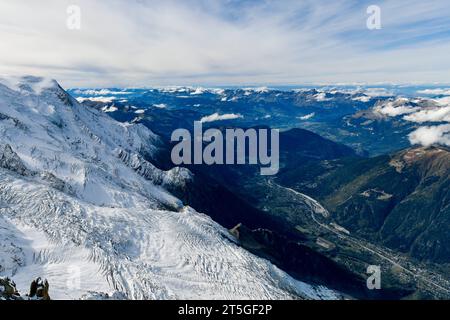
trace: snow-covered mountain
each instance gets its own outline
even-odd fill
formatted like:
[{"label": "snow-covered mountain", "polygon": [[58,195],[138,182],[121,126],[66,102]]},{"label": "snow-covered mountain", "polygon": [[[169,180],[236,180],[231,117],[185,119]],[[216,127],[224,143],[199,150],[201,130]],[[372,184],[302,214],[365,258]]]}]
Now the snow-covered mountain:
[{"label": "snow-covered mountain", "polygon": [[18,79],[0,79],[0,276],[12,276],[20,291],[26,292],[30,281],[38,276],[49,279],[51,298],[70,299],[97,295],[89,292],[123,293],[130,299],[228,299],[337,298],[339,294],[322,287],[317,287],[295,280],[266,260],[257,257],[239,247],[230,233],[206,216],[190,208],[166,191],[166,186],[183,184],[192,177],[189,171],[177,168],[170,171],[160,171],[148,161],[160,143],[158,136],[140,124],[119,123],[100,111],[81,105],[61,88],[56,82],[34,77],[25,77]]}]

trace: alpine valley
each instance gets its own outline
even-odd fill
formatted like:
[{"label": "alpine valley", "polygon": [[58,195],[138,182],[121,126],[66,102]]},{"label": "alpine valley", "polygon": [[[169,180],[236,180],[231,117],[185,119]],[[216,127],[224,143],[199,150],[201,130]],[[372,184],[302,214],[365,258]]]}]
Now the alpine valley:
[{"label": "alpine valley", "polygon": [[[428,88],[413,87],[263,88],[206,88],[174,87],[135,89],[111,88],[106,89],[76,88],[65,91],[55,80],[29,77],[0,79],[0,279],[12,278],[18,291],[26,292],[31,281],[38,277],[48,279],[51,299],[450,299],[450,251],[447,247],[450,231],[450,154],[448,97]],[[280,128],[280,170],[276,176],[262,176],[257,165],[187,165],[176,167],[171,162],[171,133],[178,128],[193,130],[194,121],[201,121],[204,128]],[[367,287],[368,266],[381,266],[381,290],[371,290]],[[0,297],[7,297],[5,287],[0,286]]]},{"label": "alpine valley", "polygon": [[[32,279],[39,277],[48,279],[51,299],[90,299],[94,298],[153,299],[333,299],[341,297],[339,293],[325,287],[297,280],[268,261],[245,250],[230,232],[206,215],[185,204],[173,194],[193,187],[194,175],[186,169],[174,168],[164,171],[154,165],[164,141],[142,124],[120,123],[101,111],[80,104],[55,82],[33,77],[3,80],[0,86],[0,250],[0,274],[13,279],[19,292],[26,292]],[[221,207],[220,203],[210,202],[209,206]],[[194,194],[203,190],[190,190]],[[2,286],[0,294],[6,293]]]}]

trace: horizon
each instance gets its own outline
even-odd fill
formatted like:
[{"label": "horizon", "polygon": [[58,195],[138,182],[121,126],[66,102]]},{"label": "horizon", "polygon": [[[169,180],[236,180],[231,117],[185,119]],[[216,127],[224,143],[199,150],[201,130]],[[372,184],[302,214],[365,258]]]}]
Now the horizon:
[{"label": "horizon", "polygon": [[[373,85],[381,83],[447,85],[450,68],[449,48],[450,30],[449,8],[445,0],[429,2],[400,0],[358,1],[280,1],[226,0],[213,2],[200,0],[158,2],[154,0],[93,2],[85,0],[69,1],[44,0],[33,4],[20,0],[0,2],[0,35],[3,40],[0,56],[0,73],[13,75],[36,74],[57,79],[66,88],[82,87],[91,88],[122,87],[181,86],[290,86],[355,84]],[[373,18],[376,23],[370,28]]]},{"label": "horizon", "polygon": [[[244,84],[240,85],[224,84],[199,84],[155,85],[130,87],[126,86],[87,86],[85,87],[81,86],[67,87],[68,90],[82,89],[143,89],[141,90],[149,89],[172,88],[187,88],[194,89],[198,88],[209,89],[258,89],[263,88],[271,90],[272,89],[279,90],[284,88],[293,90],[300,89],[328,88],[333,89],[333,87],[339,88],[350,87],[360,88],[373,87],[385,88],[390,87],[402,87],[409,88],[418,87],[437,88],[450,86],[450,83],[356,83],[352,84],[334,83],[301,83],[297,84]],[[53,79],[56,81],[59,83],[57,79]]]}]

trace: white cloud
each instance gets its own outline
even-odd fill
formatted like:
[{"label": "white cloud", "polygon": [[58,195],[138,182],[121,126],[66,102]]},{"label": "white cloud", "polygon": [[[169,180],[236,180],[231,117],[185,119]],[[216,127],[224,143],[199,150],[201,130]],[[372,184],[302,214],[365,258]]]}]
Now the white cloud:
[{"label": "white cloud", "polygon": [[450,96],[446,96],[448,97],[437,98],[439,99],[433,99],[433,101],[434,101],[438,104],[442,106],[449,106],[450,104]]},{"label": "white cloud", "polygon": [[450,122],[450,106],[448,107],[441,107],[429,109],[422,110],[406,116],[404,118],[405,120],[418,123],[433,122]]},{"label": "white cloud", "polygon": [[433,126],[423,126],[418,128],[409,134],[409,140],[411,144],[417,144],[425,146],[429,146],[434,144],[438,144],[450,146],[450,106],[447,98],[441,99],[416,99],[415,101],[419,106],[408,106],[409,100],[404,98],[400,98],[395,100],[390,100],[374,107],[373,110],[390,117],[400,116],[403,115],[403,119],[410,122],[423,124],[436,123],[445,123]]},{"label": "white cloud", "polygon": [[[365,27],[367,2],[340,0],[333,1],[305,0],[265,1],[145,0],[75,1],[81,8],[81,31],[66,29],[67,9],[72,0],[43,0],[39,1],[13,0],[0,2],[0,74],[36,74],[55,78],[65,87],[91,87],[142,86],[184,84],[196,85],[213,84],[259,85],[266,84],[294,84],[316,82],[409,82],[413,79],[422,82],[447,81],[450,70],[450,43],[435,36],[449,29],[448,2],[444,0],[428,2],[416,0],[377,1],[382,9],[383,30],[371,31]],[[425,19],[434,23],[419,24]]]},{"label": "white cloud", "polygon": [[437,89],[432,89],[418,90],[417,92],[418,94],[431,95],[450,95],[450,88],[444,88],[446,89],[439,88]]},{"label": "white cloud", "polygon": [[315,113],[310,113],[310,114],[303,116],[299,117],[300,120],[308,120],[314,117],[315,115]]},{"label": "white cloud", "polygon": [[102,111],[107,113],[112,112],[114,112],[118,110],[118,108],[114,106],[106,106],[102,108]]},{"label": "white cloud", "polygon": [[450,146],[450,124],[445,125],[421,127],[414,131],[409,135],[409,139],[412,144],[419,144],[425,146],[430,146],[434,144],[439,144],[443,145]]},{"label": "white cloud", "polygon": [[366,103],[370,101],[371,99],[372,98],[366,95],[361,95],[363,96],[360,96],[352,98],[353,101],[358,101]]},{"label": "white cloud", "polygon": [[393,101],[389,101],[385,102],[380,105],[374,107],[374,111],[381,114],[392,117],[394,117],[402,115],[414,113],[420,110],[420,107],[415,107],[408,105],[409,101],[408,99],[400,98],[397,99]]},{"label": "white cloud", "polygon": [[194,91],[189,94],[194,95],[203,95],[201,94],[205,93],[206,90],[203,88],[199,88],[201,87],[197,88],[196,87],[195,91]]},{"label": "white cloud", "polygon": [[22,91],[22,85],[29,86],[31,90],[33,90],[36,94],[40,94],[43,90],[54,87],[58,84],[53,79],[44,77],[33,77],[27,76],[29,77],[11,76],[4,76],[0,78],[0,84],[5,86],[12,90],[17,91]]},{"label": "white cloud", "polygon": [[121,91],[113,91],[109,89],[89,89],[81,90],[83,89],[78,89],[74,91],[76,94],[89,95],[94,96],[113,95],[126,95],[131,94],[131,92]]},{"label": "white cloud", "polygon": [[326,98],[326,93],[322,92],[317,94],[314,97],[315,100],[319,102],[328,101],[332,99]]},{"label": "white cloud", "polygon": [[263,93],[267,93],[271,90],[268,87],[264,86],[262,87],[255,87],[243,88],[243,91],[244,89],[246,95],[254,93],[259,93],[259,94]]},{"label": "white cloud", "polygon": [[88,100],[91,101],[105,103],[110,103],[117,99],[115,98],[117,97],[108,97],[101,96],[97,97],[80,97],[76,98],[77,101],[81,103]]},{"label": "white cloud", "polygon": [[364,94],[371,97],[386,97],[395,96],[394,92],[385,88],[368,88],[364,89]]},{"label": "white cloud", "polygon": [[200,122],[204,123],[209,122],[220,121],[227,120],[231,120],[241,118],[243,118],[243,116],[239,114],[225,114],[221,115],[218,113],[214,113],[214,114],[201,118]]}]

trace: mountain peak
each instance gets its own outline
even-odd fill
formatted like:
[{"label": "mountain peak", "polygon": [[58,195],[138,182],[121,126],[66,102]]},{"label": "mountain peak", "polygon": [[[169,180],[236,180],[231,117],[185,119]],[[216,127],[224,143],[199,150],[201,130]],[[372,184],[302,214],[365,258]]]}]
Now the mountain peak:
[{"label": "mountain peak", "polygon": [[[208,217],[186,206],[166,189],[167,185],[182,183],[191,176],[188,171],[180,169],[162,171],[146,160],[146,155],[157,151],[160,138],[141,124],[122,124],[98,110],[80,105],[60,87],[56,81],[35,77],[0,79],[0,219],[0,249],[0,259],[3,269],[0,273],[13,277],[21,291],[29,285],[30,276],[43,276],[52,283],[52,298],[80,298],[89,291],[104,292],[122,292],[127,298],[142,299],[196,299],[200,298],[225,299],[280,299],[316,297],[321,291],[326,297],[337,298],[334,292],[297,281],[267,261],[253,255],[235,244],[227,231]],[[80,267],[80,288],[69,288],[65,282],[74,273],[73,266]],[[34,256],[40,259],[27,259]]]},{"label": "mountain peak", "polygon": [[414,167],[421,170],[417,171],[423,173],[421,174],[430,175],[431,174],[441,176],[444,174],[448,174],[448,170],[450,170],[450,152],[447,147],[437,146],[430,146],[428,147],[414,147],[400,152],[394,155],[390,162],[390,166],[395,167],[397,172],[401,173],[405,167]]},{"label": "mountain peak", "polygon": [[40,77],[28,75],[19,77],[15,76],[8,76],[0,78],[0,85],[5,85],[8,89],[25,93],[37,94],[37,95],[41,94],[44,90],[61,88],[55,79],[48,78],[44,77]]}]

